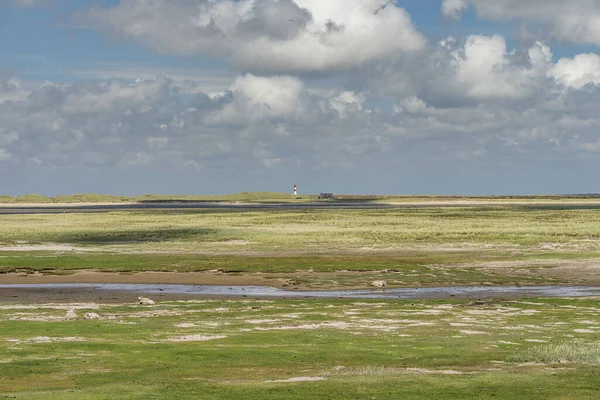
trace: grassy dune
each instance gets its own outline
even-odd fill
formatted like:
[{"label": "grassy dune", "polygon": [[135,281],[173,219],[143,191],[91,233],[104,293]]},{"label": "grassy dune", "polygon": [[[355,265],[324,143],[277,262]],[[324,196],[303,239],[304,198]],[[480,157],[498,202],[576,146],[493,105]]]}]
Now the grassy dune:
[{"label": "grassy dune", "polygon": [[[31,399],[130,399],[153,398],[186,399],[312,399],[316,398],[439,399],[474,398],[481,399],[596,399],[600,391],[600,377],[596,358],[517,358],[568,340],[581,348],[593,347],[600,337],[597,300],[520,301],[477,303],[430,301],[393,302],[355,301],[309,301],[203,300],[191,302],[163,302],[154,307],[120,304],[94,307],[80,305],[77,311],[80,317],[87,311],[97,312],[104,318],[98,321],[63,321],[66,305],[49,305],[42,309],[31,307],[0,306],[0,397]],[[314,381],[286,382],[290,378],[318,378]],[[535,360],[536,365],[521,363]]]}]

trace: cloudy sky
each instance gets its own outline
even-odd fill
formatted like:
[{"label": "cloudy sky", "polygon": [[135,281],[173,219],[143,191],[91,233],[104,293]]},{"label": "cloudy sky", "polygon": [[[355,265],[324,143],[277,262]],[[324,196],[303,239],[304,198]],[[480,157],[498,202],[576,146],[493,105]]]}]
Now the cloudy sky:
[{"label": "cloudy sky", "polygon": [[0,0],[0,194],[42,193],[48,195],[94,192],[117,194],[169,193],[202,194],[248,191],[290,191],[295,183],[301,192],[428,194],[600,193],[600,21],[599,0],[201,0]]}]

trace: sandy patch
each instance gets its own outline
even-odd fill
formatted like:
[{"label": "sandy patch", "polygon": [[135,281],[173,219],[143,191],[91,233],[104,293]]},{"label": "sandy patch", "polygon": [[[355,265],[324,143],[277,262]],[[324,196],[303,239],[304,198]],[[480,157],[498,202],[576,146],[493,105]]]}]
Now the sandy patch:
[{"label": "sandy patch", "polygon": [[447,311],[436,309],[431,309],[427,310],[424,310],[420,311],[412,312],[413,315],[439,315],[447,313],[445,312]]},{"label": "sandy patch", "polygon": [[574,329],[573,332],[578,333],[596,333],[596,331],[591,329]]},{"label": "sandy patch", "polygon": [[464,330],[463,330],[460,330],[460,333],[466,335],[488,335],[488,333],[483,331]]},{"label": "sandy patch", "polygon": [[282,321],[278,319],[257,319],[255,320],[245,320],[244,323],[249,324],[264,324],[277,323]]},{"label": "sandy patch", "polygon": [[526,342],[537,343],[547,343],[547,341],[546,340],[538,339],[525,339]]},{"label": "sandy patch", "polygon": [[144,311],[127,314],[123,315],[123,316],[135,318],[153,317],[166,316],[179,316],[183,315],[183,313],[178,311],[164,310],[153,310],[151,311]]},{"label": "sandy patch", "polygon": [[274,327],[270,327],[266,328],[260,327],[255,328],[255,330],[263,331],[278,330],[313,330],[322,328],[347,329],[354,325],[344,322],[325,322],[323,323],[310,324],[296,325],[289,325]]},{"label": "sandy patch", "polygon": [[294,377],[289,379],[281,380],[268,380],[264,382],[271,383],[288,383],[307,382],[322,381],[326,379],[327,378],[321,377]]},{"label": "sandy patch", "polygon": [[195,327],[198,325],[191,323],[179,323],[181,324],[176,324],[173,326],[180,328],[190,328]]},{"label": "sandy patch", "polygon": [[280,316],[283,318],[295,319],[300,318],[300,315],[298,314],[281,314]]},{"label": "sandy patch", "polygon": [[379,308],[387,306],[389,305],[385,303],[371,303],[357,302],[353,302],[352,305],[363,307]]},{"label": "sandy patch", "polygon": [[385,323],[386,320],[361,320],[353,323],[339,321],[325,322],[308,324],[275,326],[269,327],[257,327],[253,330],[263,331],[296,330],[336,329],[345,330],[351,329],[360,330],[368,330],[389,332],[404,328],[412,327],[431,326],[436,324],[434,323],[421,321],[401,320],[388,320],[394,323]]},{"label": "sandy patch", "polygon": [[329,375],[371,376],[387,376],[405,374],[426,374],[449,375],[459,375],[472,374],[475,372],[465,372],[454,370],[433,370],[422,368],[397,368],[375,367],[359,367],[355,368],[335,367]]},{"label": "sandy patch", "polygon": [[[594,284],[600,283],[600,258],[591,258],[582,260],[562,259],[537,260],[517,261],[496,261],[477,263],[440,265],[448,269],[465,267],[482,269],[483,271],[494,273],[500,272],[504,275],[517,275],[529,277],[534,276],[556,278],[579,283]],[[593,248],[598,248],[596,243]]]},{"label": "sandy patch", "polygon": [[454,370],[431,370],[419,368],[406,368],[405,371],[410,373],[425,374],[431,374],[452,375],[462,375],[467,373],[463,372]]},{"label": "sandy patch", "polygon": [[42,343],[65,342],[84,342],[88,340],[86,338],[78,337],[57,337],[37,336],[39,337],[34,337],[26,339],[6,339],[6,341],[17,344],[28,343]]},{"label": "sandy patch", "polygon": [[427,306],[427,308],[442,309],[452,309],[455,307],[452,305],[435,305],[433,306]]},{"label": "sandy patch", "polygon": [[72,245],[64,244],[60,244],[48,243],[46,244],[18,244],[7,246],[0,246],[0,251],[22,252],[39,251],[65,252],[78,251],[86,251],[86,248],[78,247]]},{"label": "sandy patch", "polygon": [[27,313],[16,313],[8,316],[8,320],[28,321],[33,322],[55,322],[64,321],[66,317],[62,316],[38,315],[34,315]]},{"label": "sandy patch", "polygon": [[67,310],[72,309],[76,310],[81,309],[97,309],[99,308],[98,304],[94,303],[62,303],[60,304],[48,303],[46,304],[26,304],[4,305],[0,306],[0,310],[35,310],[44,309]]},{"label": "sandy patch", "polygon": [[230,241],[225,241],[219,242],[219,244],[235,246],[243,246],[251,244],[251,242],[247,240],[228,240]]},{"label": "sandy patch", "polygon": [[186,336],[181,336],[168,339],[167,341],[172,342],[191,342],[206,341],[226,338],[228,336],[224,335],[214,335],[210,336],[204,335],[184,335]]}]

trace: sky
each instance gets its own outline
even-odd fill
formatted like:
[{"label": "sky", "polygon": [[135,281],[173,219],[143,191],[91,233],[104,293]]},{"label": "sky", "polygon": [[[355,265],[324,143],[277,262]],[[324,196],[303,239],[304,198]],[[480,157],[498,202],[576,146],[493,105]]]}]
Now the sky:
[{"label": "sky", "polygon": [[291,192],[296,183],[300,193],[494,195],[600,193],[600,95],[600,2],[596,0],[183,0],[0,0],[0,195],[98,193],[132,195],[149,194],[217,194],[256,191]]}]

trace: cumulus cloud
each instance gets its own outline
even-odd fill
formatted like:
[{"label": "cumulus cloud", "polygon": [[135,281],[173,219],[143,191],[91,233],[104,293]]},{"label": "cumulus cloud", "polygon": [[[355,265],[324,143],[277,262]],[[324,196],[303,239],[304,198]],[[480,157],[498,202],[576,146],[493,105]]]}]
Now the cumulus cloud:
[{"label": "cumulus cloud", "polygon": [[528,49],[520,55],[525,57],[524,62],[520,63],[516,59],[517,53],[508,54],[505,40],[501,36],[495,35],[491,37],[481,36],[469,36],[462,50],[458,53],[454,52],[453,55],[456,62],[456,80],[464,89],[467,96],[475,99],[482,100],[494,98],[519,98],[529,96],[538,79],[545,76],[545,72],[551,61],[552,55],[549,48],[539,43]]},{"label": "cumulus cloud", "polygon": [[9,79],[3,79],[0,76],[0,104],[6,101],[13,100],[20,100],[27,96],[27,92],[21,88],[21,80],[17,78],[13,77]]},{"label": "cumulus cloud", "polygon": [[246,112],[239,113],[239,108],[237,114],[244,114],[253,116],[253,119],[273,118],[291,116],[298,112],[302,111],[300,105],[299,99],[303,89],[303,83],[297,78],[285,76],[268,78],[255,76],[248,74],[244,76],[238,77],[230,89],[234,97],[235,101],[229,104],[240,108]]},{"label": "cumulus cloud", "polygon": [[[238,76],[225,73],[203,79],[203,71],[179,71],[114,65],[89,72],[90,76],[104,81],[46,82],[36,87],[13,77],[0,78],[0,169],[57,168],[68,166],[111,169],[178,168],[201,174],[209,170],[232,171],[240,175],[278,169],[328,171],[339,170],[359,172],[366,166],[389,171],[406,171],[438,165],[441,171],[452,165],[511,165],[517,160],[574,160],[599,153],[597,108],[600,103],[600,56],[590,53],[554,60],[550,45],[534,40],[512,48],[501,35],[472,35],[462,38],[449,37],[429,45],[404,10],[389,0],[178,0],[122,0],[107,8],[94,8],[78,15],[96,26],[166,54],[217,56],[241,71]],[[538,19],[524,3],[534,5],[542,2],[456,0],[443,2],[442,14],[447,18],[456,18],[471,5],[485,18],[520,19],[548,25],[559,38],[558,24],[546,9]],[[302,74],[345,70],[339,80],[322,80]],[[556,11],[559,3],[550,1],[543,4]],[[173,78],[154,77],[162,71]]]},{"label": "cumulus cloud", "polygon": [[600,56],[596,54],[590,53],[588,54],[580,54],[572,58],[562,58],[557,63],[550,71],[550,75],[565,86],[579,89],[586,85],[600,85]]},{"label": "cumulus cloud", "polygon": [[401,59],[386,63],[382,63],[376,68],[363,71],[363,77],[357,84],[359,88],[369,88],[386,97],[419,97],[435,107],[453,107],[465,105],[473,105],[483,101],[518,101],[535,97],[539,92],[549,88],[548,72],[552,65],[552,53],[550,48],[539,41],[528,48],[508,49],[503,37],[497,35],[491,36],[471,35],[460,41],[452,37],[444,39],[418,57]]},{"label": "cumulus cloud", "polygon": [[299,162],[301,154],[310,159],[327,150],[345,154],[379,148],[382,142],[352,131],[351,126],[365,123],[367,115],[362,109],[363,99],[357,94],[341,91],[320,96],[309,93],[297,78],[284,76],[265,78],[248,74],[237,77],[226,92],[210,95],[199,93],[192,98],[179,94],[177,86],[166,77],[132,82],[114,78],[104,83],[84,81],[67,84],[45,83],[20,98],[6,100],[0,104],[0,144],[3,162],[18,165],[34,164],[49,167],[78,166],[136,168],[159,163],[198,168],[205,164],[213,168],[271,168],[279,165]]},{"label": "cumulus cloud", "polygon": [[[453,106],[441,106],[418,93],[394,93],[392,111],[372,106],[373,94],[360,90],[341,90],[310,93],[298,78],[283,76],[266,78],[248,74],[237,77],[226,92],[215,94],[179,95],[176,84],[164,78],[133,82],[116,79],[105,82],[46,83],[26,93],[24,97],[6,100],[0,104],[0,162],[2,166],[56,168],[71,166],[94,168],[145,168],[158,165],[201,171],[213,169],[250,172],[277,168],[334,169],[349,170],[374,163],[380,168],[408,168],[433,162],[466,163],[488,160],[504,161],[526,156],[567,158],[597,153],[597,106],[600,102],[600,87],[591,84],[582,90],[542,76],[556,67],[541,68],[547,63],[549,50],[540,45],[523,53],[523,60],[503,48],[499,38],[478,38],[459,44],[445,41],[436,57],[447,57],[447,65],[453,65],[451,77],[465,87],[461,94],[472,101]],[[524,76],[549,86],[528,101],[524,100],[512,87]],[[482,45],[488,50],[486,54],[494,68],[472,64],[465,47]],[[492,81],[505,79],[509,88],[492,97],[497,81],[482,89],[485,77]],[[474,68],[486,71],[467,80],[468,72]],[[521,78],[513,81],[507,79],[521,67]]]},{"label": "cumulus cloud", "polygon": [[88,83],[84,83],[71,86],[69,91],[65,94],[62,109],[66,113],[74,114],[81,113],[90,113],[113,112],[120,110],[126,110],[137,109],[141,111],[147,109],[158,100],[163,98],[170,92],[172,82],[168,79],[164,78],[160,78],[155,80],[139,80],[134,84],[118,79],[109,80],[105,85],[96,85]]},{"label": "cumulus cloud", "polygon": [[242,70],[261,73],[290,74],[348,70],[385,57],[391,53],[406,53],[422,49],[427,41],[414,26],[408,13],[390,0],[218,0],[214,1],[198,0],[169,1],[165,0],[121,0],[118,5],[108,8],[95,8],[79,14],[79,18],[90,22],[100,28],[117,35],[137,41],[161,53],[182,55],[207,54],[222,58],[231,65]]},{"label": "cumulus cloud", "polygon": [[519,20],[547,28],[549,34],[561,40],[577,43],[590,44],[600,46],[600,8],[597,0],[573,0],[569,1],[557,0],[474,0],[444,0],[442,4],[442,13],[448,17],[456,17],[470,5],[475,8],[479,17],[494,20]]}]

